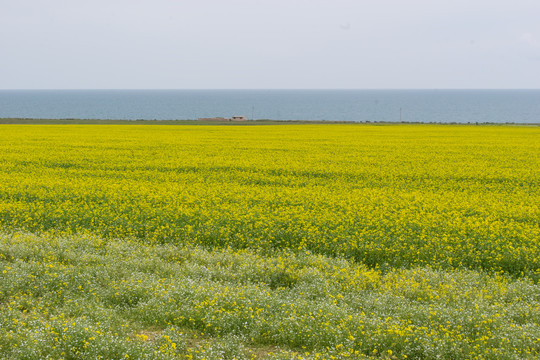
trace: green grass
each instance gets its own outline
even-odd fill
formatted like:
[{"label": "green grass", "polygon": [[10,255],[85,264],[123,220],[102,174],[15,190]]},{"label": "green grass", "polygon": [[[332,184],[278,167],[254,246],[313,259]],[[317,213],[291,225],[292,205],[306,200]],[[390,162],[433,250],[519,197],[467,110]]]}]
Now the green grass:
[{"label": "green grass", "polygon": [[[29,125],[34,124],[47,125],[79,125],[84,124],[93,125],[131,125],[135,124],[140,125],[230,125],[234,126],[243,125],[281,125],[292,124],[296,125],[303,124],[343,124],[360,125],[364,124],[375,125],[424,124],[420,122],[369,122],[318,120],[284,120],[262,119],[249,120],[244,122],[230,122],[200,121],[191,119],[185,120],[142,120],[106,119],[78,119],[74,118],[58,119],[32,118],[0,118],[0,124],[8,124]],[[481,123],[481,125],[494,125],[501,126],[512,125],[535,126],[540,126],[540,123]],[[441,125],[470,125],[470,123],[438,123]]]},{"label": "green grass", "polygon": [[233,126],[244,125],[260,125],[313,124],[342,124],[347,123],[354,124],[354,122],[340,121],[326,121],[290,120],[281,120],[261,119],[242,121],[225,121],[221,122],[192,120],[129,120],[117,119],[113,120],[109,119],[44,119],[22,118],[0,118],[0,124],[6,124],[29,125],[35,124],[44,125],[79,125],[83,124],[94,125],[177,125],[229,125]]},{"label": "green grass", "polygon": [[437,271],[429,268],[397,269],[385,272],[345,260],[302,252],[279,252],[263,255],[253,250],[206,250],[199,247],[175,245],[149,245],[127,240],[106,240],[90,235],[69,236],[16,232],[0,234],[0,355],[6,359],[39,359],[48,358],[83,359],[157,358],[234,359],[260,358],[277,359],[300,358],[334,358],[441,359],[534,359],[540,357],[540,286],[529,281],[465,270]]}]

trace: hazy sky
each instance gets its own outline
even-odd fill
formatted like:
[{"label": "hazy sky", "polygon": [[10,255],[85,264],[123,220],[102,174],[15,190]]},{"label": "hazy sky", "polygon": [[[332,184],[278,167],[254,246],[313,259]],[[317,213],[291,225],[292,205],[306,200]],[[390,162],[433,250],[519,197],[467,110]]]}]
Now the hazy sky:
[{"label": "hazy sky", "polygon": [[0,89],[234,89],[275,88],[279,89],[342,88],[368,89],[407,88],[540,88],[540,0],[0,0]]}]

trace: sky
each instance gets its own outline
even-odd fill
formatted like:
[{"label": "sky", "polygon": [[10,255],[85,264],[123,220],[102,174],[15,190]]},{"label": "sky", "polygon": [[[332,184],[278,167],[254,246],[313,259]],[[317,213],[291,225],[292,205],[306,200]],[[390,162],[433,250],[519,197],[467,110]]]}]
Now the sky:
[{"label": "sky", "polygon": [[540,88],[540,0],[91,0],[0,0],[0,89],[485,89]]}]

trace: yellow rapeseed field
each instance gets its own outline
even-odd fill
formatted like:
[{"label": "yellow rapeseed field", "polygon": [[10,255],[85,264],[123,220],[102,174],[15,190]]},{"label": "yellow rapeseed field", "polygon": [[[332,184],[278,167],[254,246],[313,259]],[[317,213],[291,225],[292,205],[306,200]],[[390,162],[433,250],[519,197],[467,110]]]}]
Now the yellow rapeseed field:
[{"label": "yellow rapeseed field", "polygon": [[350,125],[193,126],[119,125],[0,125],[0,358],[118,359],[122,358],[189,359],[340,359],[349,358],[410,359],[531,359],[540,358],[540,127],[420,125]]},{"label": "yellow rapeseed field", "polygon": [[0,225],[5,229],[54,230],[75,233],[87,232],[113,238],[136,238],[148,243],[176,243],[238,248],[295,249],[345,257],[372,266],[392,266],[431,265],[436,267],[484,269],[537,277],[540,272],[540,131],[539,127],[433,126],[241,126],[119,126],[2,126],[0,133]]}]

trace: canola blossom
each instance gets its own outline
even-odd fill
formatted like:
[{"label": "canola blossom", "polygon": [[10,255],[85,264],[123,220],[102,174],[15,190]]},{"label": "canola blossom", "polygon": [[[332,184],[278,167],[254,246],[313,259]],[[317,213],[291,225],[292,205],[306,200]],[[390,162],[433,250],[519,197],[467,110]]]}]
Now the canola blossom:
[{"label": "canola blossom", "polygon": [[429,265],[438,268],[465,268],[498,271],[537,279],[540,275],[540,131],[539,127],[469,126],[357,126],[351,125],[229,126],[19,126],[2,126],[0,133],[0,226],[8,230],[88,232],[108,238],[135,238],[147,243],[172,243],[234,248],[307,250],[314,253],[344,257],[370,266],[403,267]]},{"label": "canola blossom", "polygon": [[342,124],[336,125],[206,126],[130,125],[0,125],[0,359],[448,359],[538,359],[540,355],[540,127],[511,126],[381,125]]}]

